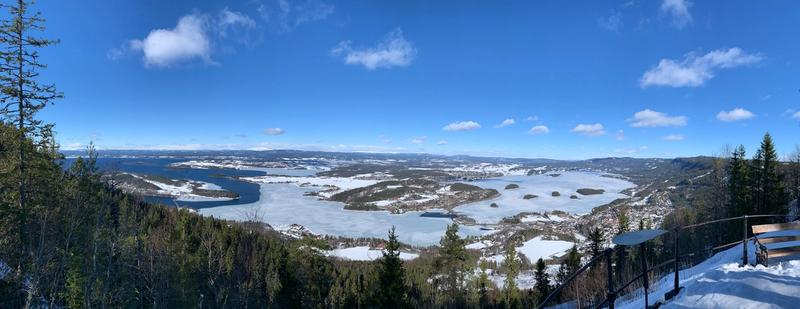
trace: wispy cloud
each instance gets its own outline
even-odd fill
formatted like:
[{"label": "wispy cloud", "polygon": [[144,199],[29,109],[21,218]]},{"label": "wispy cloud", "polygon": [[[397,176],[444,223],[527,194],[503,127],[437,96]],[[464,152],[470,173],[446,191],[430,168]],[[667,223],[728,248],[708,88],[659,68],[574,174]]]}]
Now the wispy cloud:
[{"label": "wispy cloud", "polygon": [[539,119],[540,118],[536,115],[531,115],[533,116],[529,116],[525,119],[528,121],[538,121]]},{"label": "wispy cloud", "polygon": [[481,128],[481,125],[479,123],[472,121],[463,121],[461,122],[457,122],[451,123],[443,127],[443,130],[448,131],[467,131]]},{"label": "wispy cloud", "polygon": [[626,140],[625,139],[625,135],[623,130],[618,130],[615,137],[615,140],[620,141]]},{"label": "wispy cloud", "polygon": [[336,47],[331,50],[331,54],[338,57],[342,57],[346,64],[355,65],[361,65],[368,70],[374,70],[380,68],[405,67],[411,64],[417,53],[416,49],[411,42],[404,38],[402,30],[398,28],[388,33],[375,47],[365,48],[352,48],[352,41],[342,41]]},{"label": "wispy cloud", "polygon": [[539,125],[532,127],[528,132],[528,134],[534,135],[538,135],[545,134],[549,133],[550,131],[548,127],[543,125]]},{"label": "wispy cloud", "polygon": [[262,1],[258,3],[257,11],[262,18],[273,30],[284,33],[290,32],[299,26],[308,23],[325,20],[335,12],[335,6],[331,4],[318,0],[303,0],[299,1],[277,0]]},{"label": "wispy cloud", "polygon": [[703,86],[705,82],[713,78],[716,71],[720,69],[727,69],[757,63],[763,60],[763,56],[759,54],[749,54],[738,48],[714,50],[700,57],[693,53],[686,54],[682,60],[662,59],[658,65],[645,72],[640,81],[640,87],[658,86],[681,87],[696,87]]},{"label": "wispy cloud", "polygon": [[268,128],[263,131],[264,134],[269,135],[275,136],[279,135],[283,135],[285,132],[285,130],[281,128]]},{"label": "wispy cloud", "polygon": [[745,120],[755,117],[756,115],[748,110],[741,108],[736,108],[729,111],[721,111],[716,115],[717,119],[722,121],[729,122]]},{"label": "wispy cloud", "polygon": [[667,141],[682,141],[684,138],[684,136],[680,134],[673,134],[665,136],[662,138]]},{"label": "wispy cloud", "polygon": [[427,136],[420,136],[418,137],[414,137],[409,141],[413,144],[421,144],[426,142],[427,140]]},{"label": "wispy cloud", "polygon": [[645,109],[634,114],[633,118],[627,120],[632,127],[653,127],[676,126],[685,126],[687,122],[687,116],[670,116],[664,113],[655,111],[649,109]]},{"label": "wispy cloud", "polygon": [[437,145],[441,146],[446,145],[449,143],[445,140],[441,140],[437,142]]},{"label": "wispy cloud", "polygon": [[593,124],[579,124],[571,130],[571,132],[580,134],[588,136],[600,136],[606,134],[606,132],[603,125],[599,123]]},{"label": "wispy cloud", "polygon": [[499,124],[494,127],[496,128],[501,128],[513,125],[515,124],[515,120],[511,118],[507,118],[509,119],[506,119],[502,122]]},{"label": "wispy cloud", "polygon": [[689,12],[689,8],[693,4],[687,0],[663,0],[660,9],[662,13],[668,14],[671,19],[672,26],[678,29],[681,29],[691,23],[693,19],[691,13]]},{"label": "wispy cloud", "polygon": [[619,33],[623,26],[622,11],[615,11],[609,16],[605,17],[598,20],[600,27],[604,29],[612,32]]},{"label": "wispy cloud", "polygon": [[798,111],[794,113],[791,117],[793,119],[800,120],[800,111]]}]

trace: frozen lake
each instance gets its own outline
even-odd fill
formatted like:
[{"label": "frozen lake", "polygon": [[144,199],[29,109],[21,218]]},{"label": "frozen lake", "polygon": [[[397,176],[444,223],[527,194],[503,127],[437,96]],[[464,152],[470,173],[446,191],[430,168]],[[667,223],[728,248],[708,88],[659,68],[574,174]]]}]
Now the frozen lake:
[{"label": "frozen lake", "polygon": [[[277,228],[295,224],[301,225],[313,232],[319,234],[353,237],[367,237],[386,238],[389,229],[394,225],[400,241],[410,244],[420,246],[437,245],[447,226],[453,222],[450,218],[422,217],[423,212],[410,212],[402,214],[391,214],[385,211],[359,211],[345,210],[343,203],[320,200],[312,196],[304,196],[305,192],[317,190],[313,187],[301,187],[296,184],[286,183],[261,184],[261,196],[259,201],[248,204],[214,207],[198,209],[201,214],[232,220],[244,220],[257,212],[262,220]],[[483,234],[479,227],[461,225],[460,230],[462,236]]]},{"label": "frozen lake", "polygon": [[[629,197],[619,192],[636,186],[632,183],[621,179],[602,176],[598,173],[582,172],[563,172],[557,177],[546,175],[518,176],[508,176],[475,181],[469,183],[485,188],[495,189],[502,195],[492,199],[463,205],[455,208],[455,212],[473,218],[479,223],[488,224],[497,223],[506,217],[511,217],[523,212],[538,212],[559,210],[575,214],[585,214],[591,212],[592,208],[612,202],[616,199]],[[602,189],[606,191],[602,194],[584,196],[575,192],[582,188]],[[522,198],[527,194],[539,195],[538,197],[526,200]],[[506,190],[505,187],[510,184],[517,184],[519,188]],[[558,191],[561,195],[557,197],[551,196],[553,191]],[[580,199],[571,199],[570,195],[577,195]],[[489,207],[493,203],[497,203],[497,208]]]}]

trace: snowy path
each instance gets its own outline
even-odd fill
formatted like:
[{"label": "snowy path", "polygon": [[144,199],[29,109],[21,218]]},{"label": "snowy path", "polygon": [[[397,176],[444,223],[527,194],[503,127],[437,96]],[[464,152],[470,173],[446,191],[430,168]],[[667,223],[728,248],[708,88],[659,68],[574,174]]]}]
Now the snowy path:
[{"label": "snowy path", "polygon": [[[796,256],[770,260],[770,267],[761,266],[763,265],[739,267],[742,251],[741,244],[717,254],[711,258],[693,267],[680,272],[682,290],[676,298],[664,304],[663,308],[800,308],[800,256]],[[663,300],[664,294],[672,288],[673,276],[666,276],[656,285],[657,289],[649,294],[651,304]],[[641,308],[644,300],[640,297],[629,301],[618,301],[617,308]],[[755,261],[754,246],[748,243],[749,261]]]}]

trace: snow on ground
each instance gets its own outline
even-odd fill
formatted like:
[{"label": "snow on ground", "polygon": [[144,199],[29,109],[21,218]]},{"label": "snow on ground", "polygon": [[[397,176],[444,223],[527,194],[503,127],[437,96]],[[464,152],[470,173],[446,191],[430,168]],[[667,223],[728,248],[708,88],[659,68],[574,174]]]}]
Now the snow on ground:
[{"label": "snow on ground", "polygon": [[233,198],[221,197],[208,197],[192,193],[193,191],[193,186],[197,186],[201,189],[212,190],[222,190],[222,188],[216,184],[205,182],[192,180],[183,182],[181,186],[177,186],[164,183],[147,179],[134,174],[129,174],[132,176],[159,187],[158,194],[173,196],[179,201],[191,202],[212,201],[229,201],[234,200]]},{"label": "snow on ground", "polygon": [[574,244],[570,242],[558,240],[542,240],[540,236],[534,238],[523,243],[521,247],[517,248],[518,252],[526,257],[531,262],[535,263],[540,258],[547,260],[553,257],[558,257],[563,255],[568,250],[572,248]]},{"label": "snow on ground", "polygon": [[467,249],[478,250],[492,246],[494,244],[492,241],[488,240],[484,240],[478,242],[472,243],[465,246]]},{"label": "snow on ground", "polygon": [[[792,256],[775,259],[770,259],[770,267],[765,267],[761,265],[740,267],[743,246],[739,245],[720,253],[693,267],[680,272],[680,285],[684,287],[677,297],[665,303],[661,308],[800,308],[800,256]],[[658,287],[649,294],[651,304],[664,299],[664,294],[672,288],[672,276],[668,275],[657,282],[654,286]],[[644,300],[640,294],[637,298],[625,301],[617,301],[617,308],[642,308]],[[751,241],[748,245],[749,261],[755,261],[754,247]]]},{"label": "snow on ground", "polygon": [[[357,247],[343,248],[326,251],[326,255],[354,261],[371,261],[379,259],[383,257],[383,251],[379,249],[372,249],[368,246],[359,246]],[[400,252],[400,259],[405,260],[412,260],[420,256],[416,253]]]},{"label": "snow on ground", "polygon": [[226,161],[223,163],[205,161],[191,160],[189,161],[172,163],[170,166],[175,167],[179,167],[199,169],[223,168],[234,169],[240,169],[244,166],[244,162],[238,160]]},{"label": "snow on ground", "polygon": [[521,218],[521,222],[525,223],[536,222],[562,222],[566,220],[567,219],[556,215],[550,215],[546,214],[542,215],[538,215],[534,214],[535,215],[528,215]]},{"label": "snow on ground", "polygon": [[308,177],[268,176],[257,176],[253,177],[244,177],[241,179],[248,181],[263,184],[290,183],[319,187],[335,187],[339,190],[335,190],[320,192],[319,195],[327,198],[336,193],[353,189],[372,185],[377,183],[379,181],[373,180],[355,179],[351,178],[337,177]]},{"label": "snow on ground", "polygon": [[527,175],[529,169],[514,169],[521,167],[519,164],[501,164],[483,163],[478,164],[470,165],[462,165],[458,167],[443,169],[444,171],[461,172],[471,172],[494,173],[498,173],[507,176],[517,175],[518,176]]},{"label": "snow on ground", "polygon": [[[609,203],[619,198],[626,198],[630,197],[619,192],[636,186],[632,183],[619,178],[605,177],[601,173],[583,172],[561,172],[559,176],[545,175],[519,176],[507,176],[476,181],[469,183],[485,188],[496,189],[501,195],[495,198],[467,204],[455,208],[454,211],[474,219],[479,223],[496,223],[507,217],[511,217],[523,212],[539,212],[559,210],[575,214],[583,214],[588,213],[595,207]],[[575,193],[579,188],[589,188],[606,190],[603,194],[589,195],[585,196]],[[505,186],[510,184],[517,184],[520,188],[512,190],[505,190]],[[540,197],[527,200],[522,197],[527,194],[534,194]],[[551,196],[554,191],[560,192],[560,196],[556,197]],[[579,199],[570,199],[571,194],[577,195]],[[491,203],[496,203],[498,207],[490,207]]]}]

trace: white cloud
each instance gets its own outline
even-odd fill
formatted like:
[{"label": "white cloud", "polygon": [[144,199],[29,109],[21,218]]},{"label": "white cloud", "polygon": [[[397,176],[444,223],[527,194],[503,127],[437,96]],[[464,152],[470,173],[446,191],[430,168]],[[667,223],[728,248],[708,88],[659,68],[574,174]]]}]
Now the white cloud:
[{"label": "white cloud", "polygon": [[180,18],[175,28],[171,29],[160,29],[152,30],[143,40],[130,40],[129,45],[131,50],[143,52],[145,64],[151,66],[167,67],[177,63],[197,58],[201,59],[207,63],[214,63],[211,59],[211,43],[207,32],[208,22],[206,17],[200,14],[190,14]]},{"label": "white cloud", "polygon": [[715,50],[701,56],[690,53],[684,56],[683,60],[662,59],[657,66],[652,68],[645,73],[640,80],[640,87],[658,86],[681,87],[696,87],[704,85],[705,82],[713,78],[716,70],[721,69],[725,69],[757,63],[763,60],[762,56],[758,54],[750,54],[746,53],[739,48],[726,49]]},{"label": "white cloud", "polygon": [[718,120],[729,122],[744,120],[749,119],[755,117],[755,114],[745,109],[741,108],[736,108],[729,111],[720,111],[716,116]]},{"label": "white cloud", "polygon": [[503,122],[496,126],[494,127],[498,128],[501,128],[513,125],[515,124],[515,120],[511,118],[507,119],[506,118]]},{"label": "white cloud", "polygon": [[692,22],[692,17],[689,11],[689,7],[693,4],[687,0],[663,0],[660,8],[661,12],[668,14],[671,17],[673,26],[678,29],[681,29],[687,25]]},{"label": "white cloud", "polygon": [[579,124],[571,130],[571,132],[581,134],[588,136],[600,136],[606,134],[605,130],[603,125],[599,123],[593,124]]},{"label": "white cloud", "polygon": [[413,137],[410,141],[411,143],[416,144],[421,144],[426,142],[427,138],[427,136],[421,136],[419,137]]},{"label": "white cloud", "polygon": [[481,125],[479,123],[472,121],[463,121],[461,122],[457,122],[451,123],[442,128],[444,129],[442,130],[449,131],[467,131],[481,128]]},{"label": "white cloud", "polygon": [[791,117],[793,119],[800,120],[800,111],[798,111],[794,113]]},{"label": "white cloud", "polygon": [[623,141],[625,139],[625,135],[623,130],[619,130],[616,135],[615,138],[617,141]]},{"label": "white cloud", "polygon": [[633,118],[627,120],[629,121],[632,127],[652,127],[675,126],[685,126],[687,122],[687,117],[683,116],[677,116],[671,117],[666,114],[648,109],[646,109],[635,113]]},{"label": "white cloud", "polygon": [[447,145],[448,143],[448,142],[444,140],[441,140],[437,142],[437,145],[443,146],[441,145]]},{"label": "white cloud", "polygon": [[279,135],[283,135],[285,132],[285,130],[281,128],[268,128],[264,130],[264,134],[275,136]]},{"label": "white cloud", "polygon": [[410,65],[417,53],[412,43],[404,38],[402,30],[398,28],[388,33],[385,38],[374,47],[370,48],[353,49],[351,41],[343,41],[330,51],[333,56],[341,56],[346,64],[357,65],[361,65],[370,70],[381,68],[402,67]]},{"label": "white cloud", "polygon": [[528,121],[538,121],[539,119],[539,117],[535,115],[531,116],[530,116],[525,119]]},{"label": "white cloud", "polygon": [[537,135],[542,134],[546,134],[550,131],[548,127],[543,125],[539,125],[532,127],[528,132],[528,134]]},{"label": "white cloud", "polygon": [[669,141],[681,141],[684,139],[683,135],[679,134],[673,134],[665,136],[664,135],[663,139]]}]

